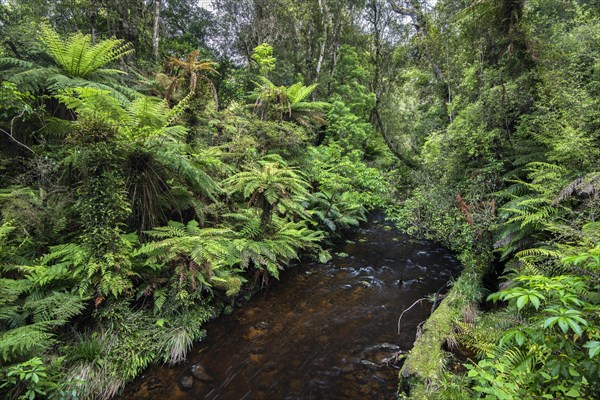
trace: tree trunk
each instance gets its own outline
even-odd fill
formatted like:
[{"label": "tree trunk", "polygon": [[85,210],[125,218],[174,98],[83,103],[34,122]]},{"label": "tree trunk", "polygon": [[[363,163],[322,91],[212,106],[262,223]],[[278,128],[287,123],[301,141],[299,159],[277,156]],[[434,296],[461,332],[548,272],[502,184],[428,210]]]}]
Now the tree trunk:
[{"label": "tree trunk", "polygon": [[162,5],[162,0],[155,0],[155,7],[153,19],[152,45],[154,58],[157,62],[159,55],[159,40],[160,18],[160,13]]},{"label": "tree trunk", "polygon": [[417,163],[413,160],[407,157],[399,151],[396,148],[391,141],[388,136],[379,111],[376,108],[373,112],[373,116],[381,134],[387,146],[394,155],[407,166],[413,168],[417,167]]},{"label": "tree trunk", "polygon": [[267,200],[263,198],[261,221],[260,227],[263,235],[267,233],[270,229],[272,219],[273,207]]},{"label": "tree trunk", "polygon": [[319,54],[318,60],[316,68],[315,81],[319,81],[318,80],[324,59],[327,39],[328,29],[328,20],[329,18],[326,6],[324,6],[323,1],[325,0],[319,0],[319,6],[322,18],[323,24],[323,39],[320,45]]}]

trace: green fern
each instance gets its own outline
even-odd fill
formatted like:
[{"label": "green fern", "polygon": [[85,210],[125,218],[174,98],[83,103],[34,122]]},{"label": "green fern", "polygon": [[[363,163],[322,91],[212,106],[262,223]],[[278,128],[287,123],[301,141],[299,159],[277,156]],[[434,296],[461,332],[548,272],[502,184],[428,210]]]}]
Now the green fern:
[{"label": "green fern", "polygon": [[273,217],[273,225],[268,234],[264,234],[260,226],[260,220],[256,211],[247,210],[245,212],[225,215],[233,222],[234,226],[240,226],[237,237],[232,241],[238,261],[243,269],[252,267],[262,273],[263,282],[266,282],[268,275],[278,279],[280,271],[292,260],[298,258],[298,251],[302,249],[309,252],[319,253],[321,249],[318,243],[324,237],[323,232],[309,229],[304,222],[290,222],[276,216]]},{"label": "green fern", "polygon": [[316,84],[305,86],[299,82],[292,85],[288,88],[284,86],[278,87],[265,77],[261,77],[261,80],[252,94],[248,97],[252,104],[253,111],[259,115],[261,119],[265,120],[274,117],[280,120],[294,121],[302,125],[325,125],[326,110],[330,107],[330,104],[325,102],[308,102],[304,100],[317,88]]},{"label": "green fern", "polygon": [[40,28],[40,39],[48,55],[54,62],[55,66],[41,66],[28,62],[11,58],[0,58],[0,67],[4,67],[4,73],[10,81],[16,83],[21,89],[36,92],[48,89],[53,93],[57,93],[60,89],[79,87],[90,87],[101,90],[108,90],[123,104],[127,103],[129,97],[135,97],[136,92],[117,83],[115,78],[125,73],[117,69],[106,68],[107,64],[111,63],[133,52],[132,46],[118,39],[108,39],[92,43],[91,36],[78,33],[73,34],[64,40],[46,23],[41,23]]},{"label": "green fern", "polygon": [[463,322],[456,322],[458,332],[455,335],[457,340],[475,353],[478,357],[482,358],[489,354],[495,354],[498,350],[498,341],[500,338],[498,335],[490,334],[490,331],[486,329],[480,329],[475,325]]},{"label": "green fern", "polygon": [[90,35],[84,35],[80,33],[73,34],[64,41],[46,22],[40,25],[40,39],[45,46],[48,53],[59,67],[69,76],[83,78],[87,78],[91,77],[96,79],[111,77],[124,73],[120,70],[103,68],[106,65],[123,57],[134,52],[132,44],[126,44],[123,40],[117,39],[105,39],[94,44]]},{"label": "green fern", "polygon": [[[232,232],[228,229],[200,228],[196,221],[191,221],[186,225],[177,222],[171,221],[168,226],[156,228],[146,233],[149,237],[159,239],[145,244],[136,251],[135,255],[140,255],[146,258],[146,264],[166,264],[174,268],[175,275],[178,279],[177,291],[186,290],[194,292],[198,292],[212,287],[212,277],[227,274],[226,269],[220,268],[230,260]],[[162,308],[162,304],[158,304],[158,309]]]},{"label": "green fern", "polygon": [[535,241],[540,241],[550,236],[555,229],[556,222],[567,210],[553,201],[565,182],[566,171],[564,167],[552,164],[539,162],[533,162],[527,165],[525,169],[528,173],[528,181],[517,180],[506,190],[498,194],[500,198],[507,198],[511,199],[498,210],[503,223],[496,239],[495,247],[502,250],[502,258],[505,259],[510,255],[533,245]]},{"label": "green fern", "polygon": [[27,325],[8,330],[0,333],[0,355],[3,362],[9,362],[17,360],[30,355],[38,353],[52,346],[55,342],[55,335],[49,332],[51,328],[55,325],[54,321],[46,321]]},{"label": "green fern", "polygon": [[229,193],[241,193],[245,199],[249,199],[250,204],[262,209],[261,220],[261,229],[264,233],[269,231],[274,210],[277,206],[281,205],[284,212],[297,213],[303,213],[303,209],[299,206],[300,202],[308,197],[308,184],[300,172],[287,166],[281,158],[272,155],[266,157],[259,163],[260,167],[237,173],[223,182]]}]

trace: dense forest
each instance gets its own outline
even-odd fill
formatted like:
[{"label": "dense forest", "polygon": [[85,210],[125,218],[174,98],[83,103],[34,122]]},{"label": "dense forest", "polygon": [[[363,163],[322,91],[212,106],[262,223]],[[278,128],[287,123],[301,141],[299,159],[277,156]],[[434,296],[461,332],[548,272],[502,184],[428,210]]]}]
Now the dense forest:
[{"label": "dense forest", "polygon": [[455,252],[465,268],[418,337],[399,374],[399,397],[419,399],[594,399],[600,395],[600,4],[597,0],[225,0],[0,0],[0,397],[8,399],[111,399],[152,363],[181,363],[193,343],[205,337],[204,323],[238,306],[299,258],[329,262],[331,243],[379,209],[408,234],[435,240]]}]

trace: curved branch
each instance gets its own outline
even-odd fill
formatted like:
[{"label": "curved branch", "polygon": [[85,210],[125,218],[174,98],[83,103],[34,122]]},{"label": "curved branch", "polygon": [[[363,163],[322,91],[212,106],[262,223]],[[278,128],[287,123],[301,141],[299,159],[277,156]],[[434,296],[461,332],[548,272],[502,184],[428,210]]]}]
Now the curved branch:
[{"label": "curved branch", "polygon": [[0,129],[1,132],[5,134],[13,141],[17,144],[33,153],[34,155],[38,154],[32,149],[30,147],[19,141],[14,137],[13,132],[14,121],[24,115],[25,111],[24,109],[19,115],[11,119],[10,130],[11,131],[7,131],[1,128]]},{"label": "curved branch", "polygon": [[422,298],[417,300],[413,303],[413,304],[402,312],[398,320],[397,329],[398,327],[398,334],[400,334],[401,328],[401,320],[404,314],[414,307],[415,305],[419,304],[423,301],[427,301],[430,299],[426,298]]}]

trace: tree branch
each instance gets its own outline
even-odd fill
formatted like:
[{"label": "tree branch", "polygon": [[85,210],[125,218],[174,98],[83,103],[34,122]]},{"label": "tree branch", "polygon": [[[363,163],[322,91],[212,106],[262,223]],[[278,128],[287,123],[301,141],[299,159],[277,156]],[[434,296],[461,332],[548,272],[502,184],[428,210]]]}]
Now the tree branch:
[{"label": "tree branch", "polygon": [[397,329],[398,327],[398,334],[400,334],[401,328],[401,320],[404,314],[414,307],[416,305],[422,302],[423,301],[427,301],[430,299],[426,298],[422,298],[417,300],[413,303],[413,304],[402,312],[398,320]]},{"label": "tree branch", "polygon": [[5,134],[13,141],[17,144],[28,150],[34,154],[36,154],[35,151],[28,146],[21,142],[16,139],[13,134],[13,129],[14,121],[24,115],[25,111],[24,109],[19,115],[11,119],[10,130],[11,131],[7,131],[1,128],[0,129],[1,132]]}]

